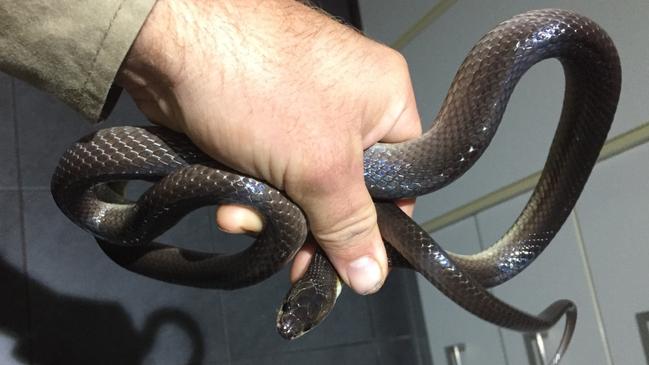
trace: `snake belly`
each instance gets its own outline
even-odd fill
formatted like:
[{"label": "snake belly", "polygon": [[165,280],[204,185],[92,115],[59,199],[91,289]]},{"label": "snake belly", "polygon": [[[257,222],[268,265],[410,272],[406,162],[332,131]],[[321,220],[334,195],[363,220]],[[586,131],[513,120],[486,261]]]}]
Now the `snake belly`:
[{"label": "snake belly", "polygon": [[[495,298],[485,289],[503,283],[521,272],[545,249],[570,214],[592,170],[613,121],[622,82],[618,54],[609,36],[593,21],[574,12],[546,8],[518,15],[498,25],[476,44],[459,69],[431,129],[415,140],[396,144],[377,144],[364,152],[365,182],[376,203],[380,231],[387,243],[391,265],[413,267],[456,303],[479,317],[503,327],[532,333],[551,327],[566,314],[564,337],[551,363],[558,363],[571,338],[577,310],[571,301],[559,300],[538,315],[524,313]],[[53,176],[51,188],[56,203],[70,219],[96,236],[103,251],[122,267],[160,280],[192,286],[215,288],[235,288],[256,283],[270,276],[290,260],[304,242],[308,225],[300,209],[279,191],[261,181],[237,173],[205,156],[184,136],[159,128],[122,127],[101,130],[68,148]],[[425,232],[387,200],[419,196],[439,189],[457,179],[476,162],[493,138],[517,81],[531,66],[550,57],[562,62],[566,84],[561,116],[541,177],[524,209],[508,231],[492,246],[474,255],[459,255],[444,250]],[[264,217],[264,228],[250,248],[233,255],[207,254],[153,242],[156,237],[179,221],[186,213],[201,206],[230,203],[250,205]],[[317,253],[312,266],[287,296],[278,316],[278,327],[285,337],[296,338],[322,320],[332,307],[340,288],[332,267],[322,255]],[[121,182],[134,179],[157,182],[136,202],[124,199]]]}]

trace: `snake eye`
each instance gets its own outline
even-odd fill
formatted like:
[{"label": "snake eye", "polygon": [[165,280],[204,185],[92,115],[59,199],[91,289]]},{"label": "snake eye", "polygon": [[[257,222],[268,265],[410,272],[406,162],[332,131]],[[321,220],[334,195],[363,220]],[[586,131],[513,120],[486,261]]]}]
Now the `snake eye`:
[{"label": "snake eye", "polygon": [[282,303],[281,312],[287,312],[289,310],[289,306],[287,302]]}]

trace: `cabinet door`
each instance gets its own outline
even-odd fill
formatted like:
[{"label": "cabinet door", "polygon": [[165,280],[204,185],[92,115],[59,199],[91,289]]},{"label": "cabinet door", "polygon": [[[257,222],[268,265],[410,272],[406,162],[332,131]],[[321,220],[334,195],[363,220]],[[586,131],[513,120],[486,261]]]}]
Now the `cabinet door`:
[{"label": "cabinet door", "polygon": [[[589,276],[578,240],[574,217],[571,215],[550,245],[537,260],[516,277],[493,289],[494,294],[503,300],[526,312],[536,314],[558,299],[569,299],[576,303],[578,308],[577,326],[573,339],[562,364],[607,364],[607,353],[604,339],[598,321],[589,282]],[[484,247],[491,245],[508,229],[520,212],[529,196],[522,196],[490,209],[478,215],[478,225]],[[503,335],[507,357],[510,364],[521,364],[542,365],[537,359],[535,346],[524,340],[524,336],[518,332],[503,330]],[[548,331],[547,336],[543,341],[548,359],[554,354],[563,331],[564,320],[560,320],[558,324]]]},{"label": "cabinet door", "polygon": [[[492,364],[505,364],[505,360],[502,350],[502,343],[497,327],[482,320],[472,315],[444,296],[426,280],[418,275],[418,282],[428,337],[430,351],[435,365],[454,364],[448,361],[445,349],[450,346],[464,344],[464,350],[461,354],[463,365]],[[479,252],[479,241],[474,218],[472,217],[431,234],[445,249],[464,254]]]},{"label": "cabinet door", "polygon": [[649,364],[649,314],[649,292],[648,288],[649,272],[649,166],[647,162],[649,155],[649,145],[645,144],[621,155],[600,163],[595,170],[576,210],[593,276],[594,288],[601,307],[603,322],[614,363],[619,364]]}]

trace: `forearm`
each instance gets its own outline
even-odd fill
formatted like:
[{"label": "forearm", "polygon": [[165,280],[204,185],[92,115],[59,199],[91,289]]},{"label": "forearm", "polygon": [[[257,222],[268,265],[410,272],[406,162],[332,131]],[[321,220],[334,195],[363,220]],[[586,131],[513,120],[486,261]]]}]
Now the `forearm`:
[{"label": "forearm", "polygon": [[[258,70],[240,69],[235,77],[248,71],[260,72],[282,62],[288,57],[304,58],[306,49],[318,50],[338,48],[336,44],[354,37],[358,39],[363,38],[350,28],[342,27],[334,20],[295,0],[160,0],[146,23],[127,60],[134,66],[146,67],[148,71],[154,71],[160,74],[176,76],[191,69],[184,66],[181,61],[194,59],[194,51],[205,52],[203,44],[209,44],[212,48],[208,50],[215,58],[215,64],[220,69],[230,69],[253,62]],[[313,58],[308,58],[306,66],[312,67]],[[244,58],[243,62],[234,61]]]},{"label": "forearm", "polygon": [[150,10],[156,0],[97,0],[75,1],[25,0],[4,0],[0,5],[0,69],[56,96],[92,120],[99,120],[111,106],[105,104],[116,73]]}]

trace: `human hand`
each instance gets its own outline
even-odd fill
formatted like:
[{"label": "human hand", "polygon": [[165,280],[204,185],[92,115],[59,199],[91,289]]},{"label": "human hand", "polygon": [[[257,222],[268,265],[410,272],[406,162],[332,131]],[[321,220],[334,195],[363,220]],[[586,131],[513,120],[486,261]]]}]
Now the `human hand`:
[{"label": "human hand", "polygon": [[[399,53],[375,42],[318,11],[293,0],[158,0],[125,60],[116,81],[128,91],[144,114],[154,122],[187,134],[206,154],[239,171],[260,178],[282,190],[305,211],[310,229],[345,283],[361,295],[379,290],[388,272],[386,254],[376,221],[376,211],[363,179],[363,150],[378,142],[397,142],[420,136],[421,127],[406,63]],[[217,223],[223,230],[235,233],[260,231],[262,221],[252,209],[224,205],[218,209]],[[296,255],[291,276],[294,281],[305,272],[314,248],[308,245]],[[414,201],[401,201],[400,206],[408,212],[412,212]]]}]

